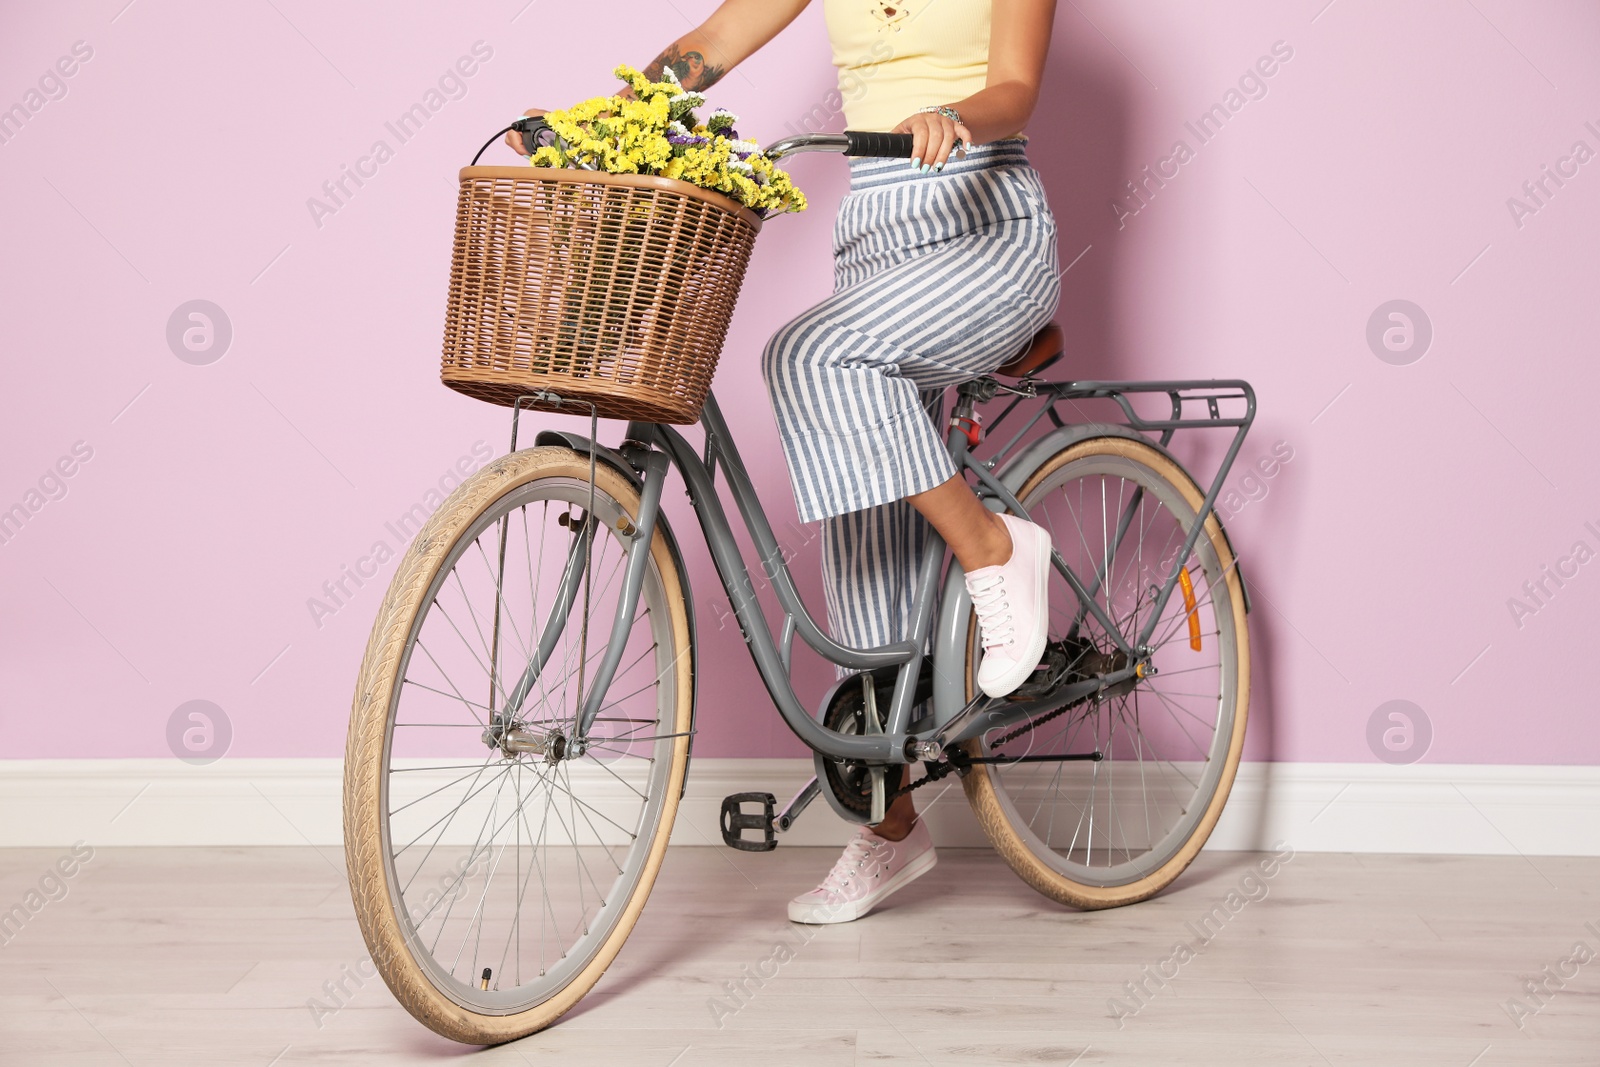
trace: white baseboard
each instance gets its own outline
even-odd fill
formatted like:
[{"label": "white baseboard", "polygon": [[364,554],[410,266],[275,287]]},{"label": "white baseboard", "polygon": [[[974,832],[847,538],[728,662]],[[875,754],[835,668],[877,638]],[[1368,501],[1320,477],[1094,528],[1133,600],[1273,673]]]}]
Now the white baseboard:
[{"label": "white baseboard", "polygon": [[[1600,766],[1421,765],[1248,763],[1242,766],[1230,802],[1207,847],[1222,850],[1264,849],[1282,840],[1303,851],[1513,855],[1600,855]],[[63,847],[81,839],[95,846],[338,846],[341,842],[341,761],[334,759],[228,759],[201,768],[166,759],[0,760],[0,847]],[[809,759],[694,759],[672,843],[684,845],[721,844],[716,824],[721,797],[737,791],[767,791],[786,801],[811,775]],[[987,845],[954,778],[926,787],[917,797],[937,841],[956,847]],[[781,844],[840,846],[851,831],[819,798]]]}]

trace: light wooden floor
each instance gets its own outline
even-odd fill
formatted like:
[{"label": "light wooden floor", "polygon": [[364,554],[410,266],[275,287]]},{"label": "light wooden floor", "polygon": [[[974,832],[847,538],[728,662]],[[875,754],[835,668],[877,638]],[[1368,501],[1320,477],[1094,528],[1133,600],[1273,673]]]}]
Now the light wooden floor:
[{"label": "light wooden floor", "polygon": [[[710,999],[798,933],[782,917],[785,900],[818,880],[834,853],[797,847],[759,856],[702,848],[674,848],[636,934],[592,995],[555,1028],[510,1046],[476,1052],[432,1036],[396,1006],[379,979],[367,981],[319,1025],[306,1002],[365,958],[336,852],[307,849],[102,849],[0,952],[0,1063],[45,1067],[85,1064],[177,1065],[532,1064],[681,1067],[703,1064],[1074,1064],[1467,1065],[1600,1063],[1600,954],[1517,1029],[1502,1006],[1522,993],[1522,979],[1570,956],[1577,941],[1600,953],[1600,860],[1297,854],[1207,945],[1119,1027],[1107,1004],[1182,941],[1199,944],[1187,925],[1227,898],[1256,855],[1207,854],[1160,899],[1092,915],[1059,908],[1031,892],[991,852],[949,849],[933,872],[863,922],[819,930],[738,1013],[715,1023]],[[60,853],[53,850],[0,851],[0,908],[18,902]]]}]

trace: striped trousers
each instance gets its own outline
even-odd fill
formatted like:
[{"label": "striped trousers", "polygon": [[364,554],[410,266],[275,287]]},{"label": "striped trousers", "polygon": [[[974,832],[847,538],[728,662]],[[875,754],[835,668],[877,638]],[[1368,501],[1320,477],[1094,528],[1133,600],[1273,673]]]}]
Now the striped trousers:
[{"label": "striped trousers", "polygon": [[957,472],[945,446],[941,419],[944,390],[1008,362],[1055,315],[1059,294],[1056,229],[1040,180],[1018,138],[978,147],[937,174],[918,175],[904,159],[852,159],[850,191],[842,202],[834,233],[835,294],[782,327],[766,345],[762,364],[801,521],[823,525],[823,567],[830,629],[835,639],[852,647],[871,647],[902,639],[909,625],[915,573],[930,528],[905,498],[941,485]]}]

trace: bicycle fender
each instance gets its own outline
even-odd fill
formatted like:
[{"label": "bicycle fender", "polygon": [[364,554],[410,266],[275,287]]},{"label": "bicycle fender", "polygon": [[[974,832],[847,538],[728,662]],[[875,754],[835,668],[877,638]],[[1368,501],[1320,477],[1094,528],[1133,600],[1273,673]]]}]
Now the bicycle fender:
[{"label": "bicycle fender", "polygon": [[[680,801],[687,787],[688,771],[691,764],[698,709],[698,667],[699,663],[698,632],[695,616],[695,603],[690,584],[690,579],[680,548],[664,512],[657,516],[656,527],[665,539],[672,560],[678,570],[690,636],[691,656],[696,669],[691,672],[691,714],[689,748],[685,766],[684,786],[680,794]],[[583,435],[566,431],[546,429],[535,436],[535,446],[550,446],[565,447],[584,456],[593,453],[597,462],[603,462],[625,477],[634,488],[643,491],[643,476],[621,454],[609,447],[595,442]]]}]

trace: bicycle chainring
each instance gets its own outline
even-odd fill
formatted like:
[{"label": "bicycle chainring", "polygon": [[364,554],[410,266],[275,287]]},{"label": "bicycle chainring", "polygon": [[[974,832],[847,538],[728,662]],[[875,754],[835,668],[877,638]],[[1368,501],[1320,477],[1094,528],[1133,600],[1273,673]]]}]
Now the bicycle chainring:
[{"label": "bicycle chainring", "polygon": [[[825,757],[823,761],[828,787],[845,808],[865,818],[871,815],[871,780],[870,765],[862,761],[841,760]],[[865,702],[860,685],[843,686],[823,720],[827,728],[846,733],[860,734],[866,732]],[[885,800],[893,797],[899,788],[904,775],[904,765],[896,764],[885,767]]]}]

